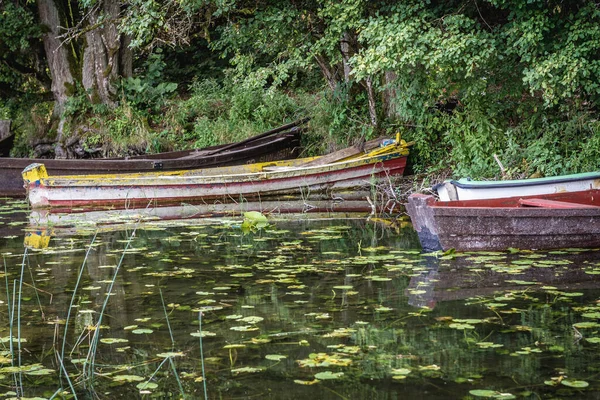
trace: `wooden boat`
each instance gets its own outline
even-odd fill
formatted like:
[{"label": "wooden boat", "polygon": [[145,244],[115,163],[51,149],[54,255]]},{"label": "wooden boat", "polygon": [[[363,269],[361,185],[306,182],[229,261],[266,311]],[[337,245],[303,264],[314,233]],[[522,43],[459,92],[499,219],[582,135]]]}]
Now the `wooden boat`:
[{"label": "wooden boat", "polygon": [[103,173],[120,173],[154,171],[169,171],[251,163],[292,158],[297,157],[300,149],[300,135],[302,131],[301,125],[307,120],[301,120],[271,130],[243,141],[220,146],[198,149],[161,153],[121,159],[42,159],[20,158],[0,158],[0,196],[22,196],[26,193],[22,183],[21,171],[33,163],[43,163],[50,174],[61,175],[85,175]]},{"label": "wooden boat", "polygon": [[533,249],[550,249],[572,247],[600,247],[600,189],[530,196],[480,200],[438,201],[432,195],[416,194],[409,196],[407,209],[424,250],[444,250],[455,249],[459,251],[482,250],[504,250],[508,248]]},{"label": "wooden boat", "polygon": [[477,181],[466,178],[458,180],[449,180],[435,186],[434,187],[438,194],[440,200],[444,201],[486,199],[501,198],[577,191],[600,188],[600,172],[592,172],[588,173],[584,173],[532,179],[497,181]]},{"label": "wooden boat", "polygon": [[131,208],[152,205],[176,205],[193,202],[197,203],[221,201],[228,203],[258,199],[263,200],[268,196],[296,194],[303,196],[320,192],[328,192],[369,185],[374,178],[390,175],[401,175],[404,171],[408,152],[407,143],[403,141],[396,141],[366,154],[352,156],[348,159],[321,165],[319,160],[328,156],[306,159],[286,160],[237,166],[171,172],[72,176],[48,176],[43,164],[34,164],[23,170],[23,176],[32,208],[55,208],[100,207]]}]

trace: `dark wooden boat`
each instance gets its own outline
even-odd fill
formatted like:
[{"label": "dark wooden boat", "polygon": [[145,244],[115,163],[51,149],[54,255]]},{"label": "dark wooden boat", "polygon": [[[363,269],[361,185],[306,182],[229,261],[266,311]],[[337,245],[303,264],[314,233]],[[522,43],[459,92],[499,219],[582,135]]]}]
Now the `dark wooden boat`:
[{"label": "dark wooden boat", "polygon": [[459,251],[484,250],[504,250],[509,248],[532,249],[551,249],[572,247],[589,248],[600,247],[600,189],[530,196],[478,200],[448,201],[437,201],[432,195],[416,194],[410,195],[407,209],[424,250],[444,250],[455,249]]},{"label": "dark wooden boat", "polygon": [[233,165],[289,159],[297,157],[300,149],[300,135],[303,129],[301,125],[307,120],[301,120],[274,129],[240,142],[207,148],[163,153],[118,159],[42,159],[20,158],[0,158],[0,196],[25,196],[21,172],[29,165],[33,163],[43,163],[50,174],[57,175],[84,175],[104,173],[108,174],[198,169],[202,168]]}]

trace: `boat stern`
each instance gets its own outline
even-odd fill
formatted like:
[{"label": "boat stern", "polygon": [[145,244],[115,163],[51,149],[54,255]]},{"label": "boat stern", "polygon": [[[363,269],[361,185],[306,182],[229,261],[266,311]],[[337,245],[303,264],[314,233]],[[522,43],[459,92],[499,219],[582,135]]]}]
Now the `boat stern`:
[{"label": "boat stern", "polygon": [[30,204],[34,208],[41,207],[48,204],[48,198],[42,194],[44,192],[41,180],[48,178],[48,174],[44,164],[34,163],[28,166],[22,171],[22,175],[24,183],[24,187],[26,190],[26,194]]},{"label": "boat stern", "polygon": [[424,250],[429,251],[435,251],[442,250],[434,217],[432,207],[436,200],[433,196],[421,194],[411,194],[408,199],[407,210],[412,222],[414,228],[417,232],[419,239]]}]

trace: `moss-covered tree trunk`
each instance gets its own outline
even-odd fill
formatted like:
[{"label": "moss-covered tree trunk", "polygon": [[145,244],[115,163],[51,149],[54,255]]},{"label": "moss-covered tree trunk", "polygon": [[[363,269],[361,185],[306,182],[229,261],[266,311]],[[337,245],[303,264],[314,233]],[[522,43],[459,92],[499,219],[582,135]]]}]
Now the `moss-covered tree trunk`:
[{"label": "moss-covered tree trunk", "polygon": [[120,72],[121,36],[118,31],[117,24],[120,8],[119,0],[104,0],[90,12],[88,19],[88,29],[85,34],[85,45],[83,49],[82,76],[82,86],[92,97],[92,102],[105,104],[111,107],[116,106],[115,99],[116,92],[115,84]]},{"label": "moss-covered tree trunk", "polygon": [[[52,125],[56,127],[55,156],[59,158],[76,157],[68,147],[78,142],[78,131],[77,120],[71,120],[64,114],[66,100],[75,94],[76,87],[82,87],[90,101],[95,104],[104,104],[112,108],[116,106],[117,94],[116,85],[120,77],[130,77],[132,73],[132,54],[128,44],[130,40],[118,31],[118,25],[122,4],[119,0],[102,0],[87,8],[80,4],[80,9],[69,8],[68,0],[37,0],[40,21],[44,27],[45,34],[43,38],[48,65],[52,81],[52,91],[55,102]],[[69,23],[69,19],[77,18],[77,15],[84,15],[85,19]],[[71,132],[64,132],[68,125]],[[70,25],[75,27],[65,30]]]},{"label": "moss-covered tree trunk", "polygon": [[57,6],[54,0],[37,0],[40,21],[44,28],[43,42],[48,64],[51,80],[52,80],[51,89],[54,99],[54,106],[52,119],[54,122],[58,121],[57,128],[55,155],[59,158],[65,158],[67,155],[64,148],[61,144],[64,132],[65,122],[63,115],[65,104],[74,86],[74,79],[69,58],[68,48],[64,46],[60,37],[61,15]]}]

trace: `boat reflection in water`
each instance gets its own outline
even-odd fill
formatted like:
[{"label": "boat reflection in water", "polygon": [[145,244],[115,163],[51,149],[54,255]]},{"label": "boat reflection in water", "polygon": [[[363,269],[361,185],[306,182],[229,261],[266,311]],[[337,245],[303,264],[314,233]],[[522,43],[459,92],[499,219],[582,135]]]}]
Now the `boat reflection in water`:
[{"label": "boat reflection in water", "polygon": [[175,206],[166,206],[160,207],[150,204],[146,208],[114,209],[90,208],[55,210],[34,210],[29,214],[30,237],[26,237],[26,246],[37,247],[49,244],[37,236],[75,233],[78,229],[87,228],[105,230],[117,227],[127,227],[143,223],[181,221],[188,224],[190,219],[197,219],[201,224],[223,222],[222,217],[236,218],[242,217],[249,212],[258,212],[270,219],[274,217],[289,219],[311,219],[329,217],[352,217],[363,218],[380,213],[381,209],[370,200],[368,192],[341,193],[328,198],[324,195],[307,197],[301,200],[296,197],[281,197],[264,201],[240,201],[236,203],[229,202],[201,203],[197,204],[185,203]]},{"label": "boat reflection in water", "polygon": [[409,304],[416,307],[433,309],[442,302],[471,299],[488,299],[507,294],[545,292],[557,295],[564,291],[577,291],[598,288],[597,276],[600,272],[600,249],[566,249],[559,252],[519,252],[515,254],[504,252],[462,253],[458,255],[444,256],[440,254],[430,253],[425,257],[425,268],[412,276],[405,292]]}]

